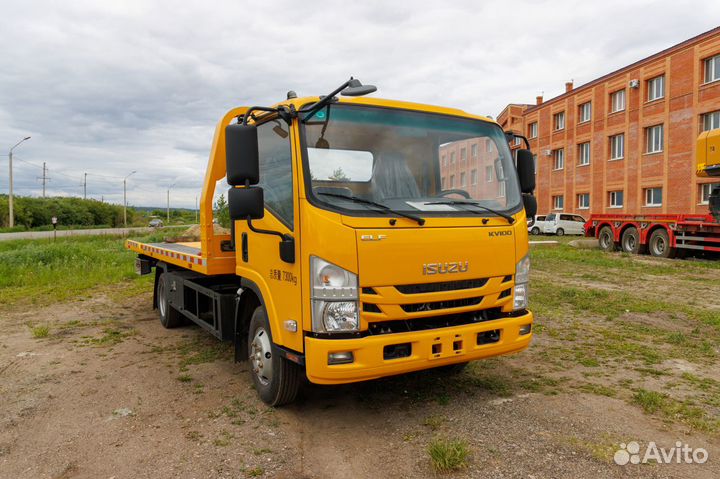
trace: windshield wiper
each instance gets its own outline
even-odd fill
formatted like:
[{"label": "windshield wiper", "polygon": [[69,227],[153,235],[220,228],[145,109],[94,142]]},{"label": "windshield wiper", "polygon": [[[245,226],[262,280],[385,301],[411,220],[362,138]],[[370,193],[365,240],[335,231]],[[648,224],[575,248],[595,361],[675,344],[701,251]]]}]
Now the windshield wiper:
[{"label": "windshield wiper", "polygon": [[[479,208],[483,210],[501,217],[507,220],[510,225],[514,224],[515,220],[512,216],[495,210],[479,204],[480,203],[472,201],[454,200],[444,200],[446,201],[428,202],[424,204],[431,205],[452,205],[456,206],[460,205],[473,206]],[[478,211],[466,210],[472,212],[479,215]]]},{"label": "windshield wiper", "polygon": [[349,200],[358,203],[374,206],[383,210],[415,221],[421,226],[425,224],[425,219],[411,214],[395,210],[383,204],[355,196],[344,195],[340,194],[325,192],[318,192],[315,194],[334,197]]}]

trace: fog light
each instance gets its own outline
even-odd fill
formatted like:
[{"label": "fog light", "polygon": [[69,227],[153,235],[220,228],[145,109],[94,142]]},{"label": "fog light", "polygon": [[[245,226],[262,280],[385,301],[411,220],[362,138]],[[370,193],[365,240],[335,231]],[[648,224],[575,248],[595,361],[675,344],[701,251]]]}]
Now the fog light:
[{"label": "fog light", "polygon": [[521,326],[519,331],[519,335],[526,335],[530,333],[532,329],[532,324],[528,324]]},{"label": "fog light", "polygon": [[353,352],[349,351],[350,352],[344,352],[328,353],[328,365],[346,364],[354,362],[354,357]]}]

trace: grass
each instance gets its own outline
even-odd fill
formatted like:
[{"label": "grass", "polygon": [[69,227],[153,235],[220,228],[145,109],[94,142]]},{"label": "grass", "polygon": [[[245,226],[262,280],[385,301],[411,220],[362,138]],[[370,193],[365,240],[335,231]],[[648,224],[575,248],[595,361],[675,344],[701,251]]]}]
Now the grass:
[{"label": "grass", "polygon": [[49,327],[50,326],[44,325],[38,325],[31,328],[31,332],[33,337],[38,339],[40,338],[44,338],[48,337],[50,332]]},{"label": "grass", "polygon": [[428,446],[427,451],[433,468],[436,472],[445,473],[456,471],[466,468],[468,464],[469,449],[466,440],[456,439],[435,438]]}]

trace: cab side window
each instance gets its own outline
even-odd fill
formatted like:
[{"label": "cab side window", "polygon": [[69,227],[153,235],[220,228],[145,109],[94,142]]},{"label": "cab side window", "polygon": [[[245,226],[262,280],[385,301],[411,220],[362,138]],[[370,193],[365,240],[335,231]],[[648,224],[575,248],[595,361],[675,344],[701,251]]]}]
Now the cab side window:
[{"label": "cab side window", "polygon": [[260,175],[260,180],[259,184],[264,190],[265,207],[269,210],[292,230],[294,226],[293,184],[291,146],[287,126],[283,123],[278,124],[274,121],[269,121],[258,126],[258,140]]}]

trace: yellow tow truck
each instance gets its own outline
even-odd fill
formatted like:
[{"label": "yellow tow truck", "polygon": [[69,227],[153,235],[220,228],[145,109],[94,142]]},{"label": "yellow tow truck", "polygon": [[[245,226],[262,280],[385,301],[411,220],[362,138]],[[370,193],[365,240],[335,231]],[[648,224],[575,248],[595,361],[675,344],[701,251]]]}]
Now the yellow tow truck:
[{"label": "yellow tow truck", "polygon": [[[139,274],[155,273],[153,306],[158,309],[162,325],[170,329],[191,320],[221,340],[234,342],[236,362],[250,360],[251,375],[262,401],[275,406],[293,402],[305,377],[316,384],[343,384],[438,367],[453,373],[472,360],[522,351],[531,343],[533,316],[528,309],[529,246],[526,220],[536,213],[534,166],[531,152],[524,148],[512,156],[507,135],[495,121],[455,109],[364,97],[377,89],[352,78],[326,96],[300,98],[288,91],[287,100],[270,107],[239,107],[227,112],[217,125],[200,202],[200,243],[144,243],[128,240],[126,246],[139,254],[135,264]],[[217,182],[224,179],[230,186],[227,195],[232,225],[231,234],[214,234],[213,201]]]}]

